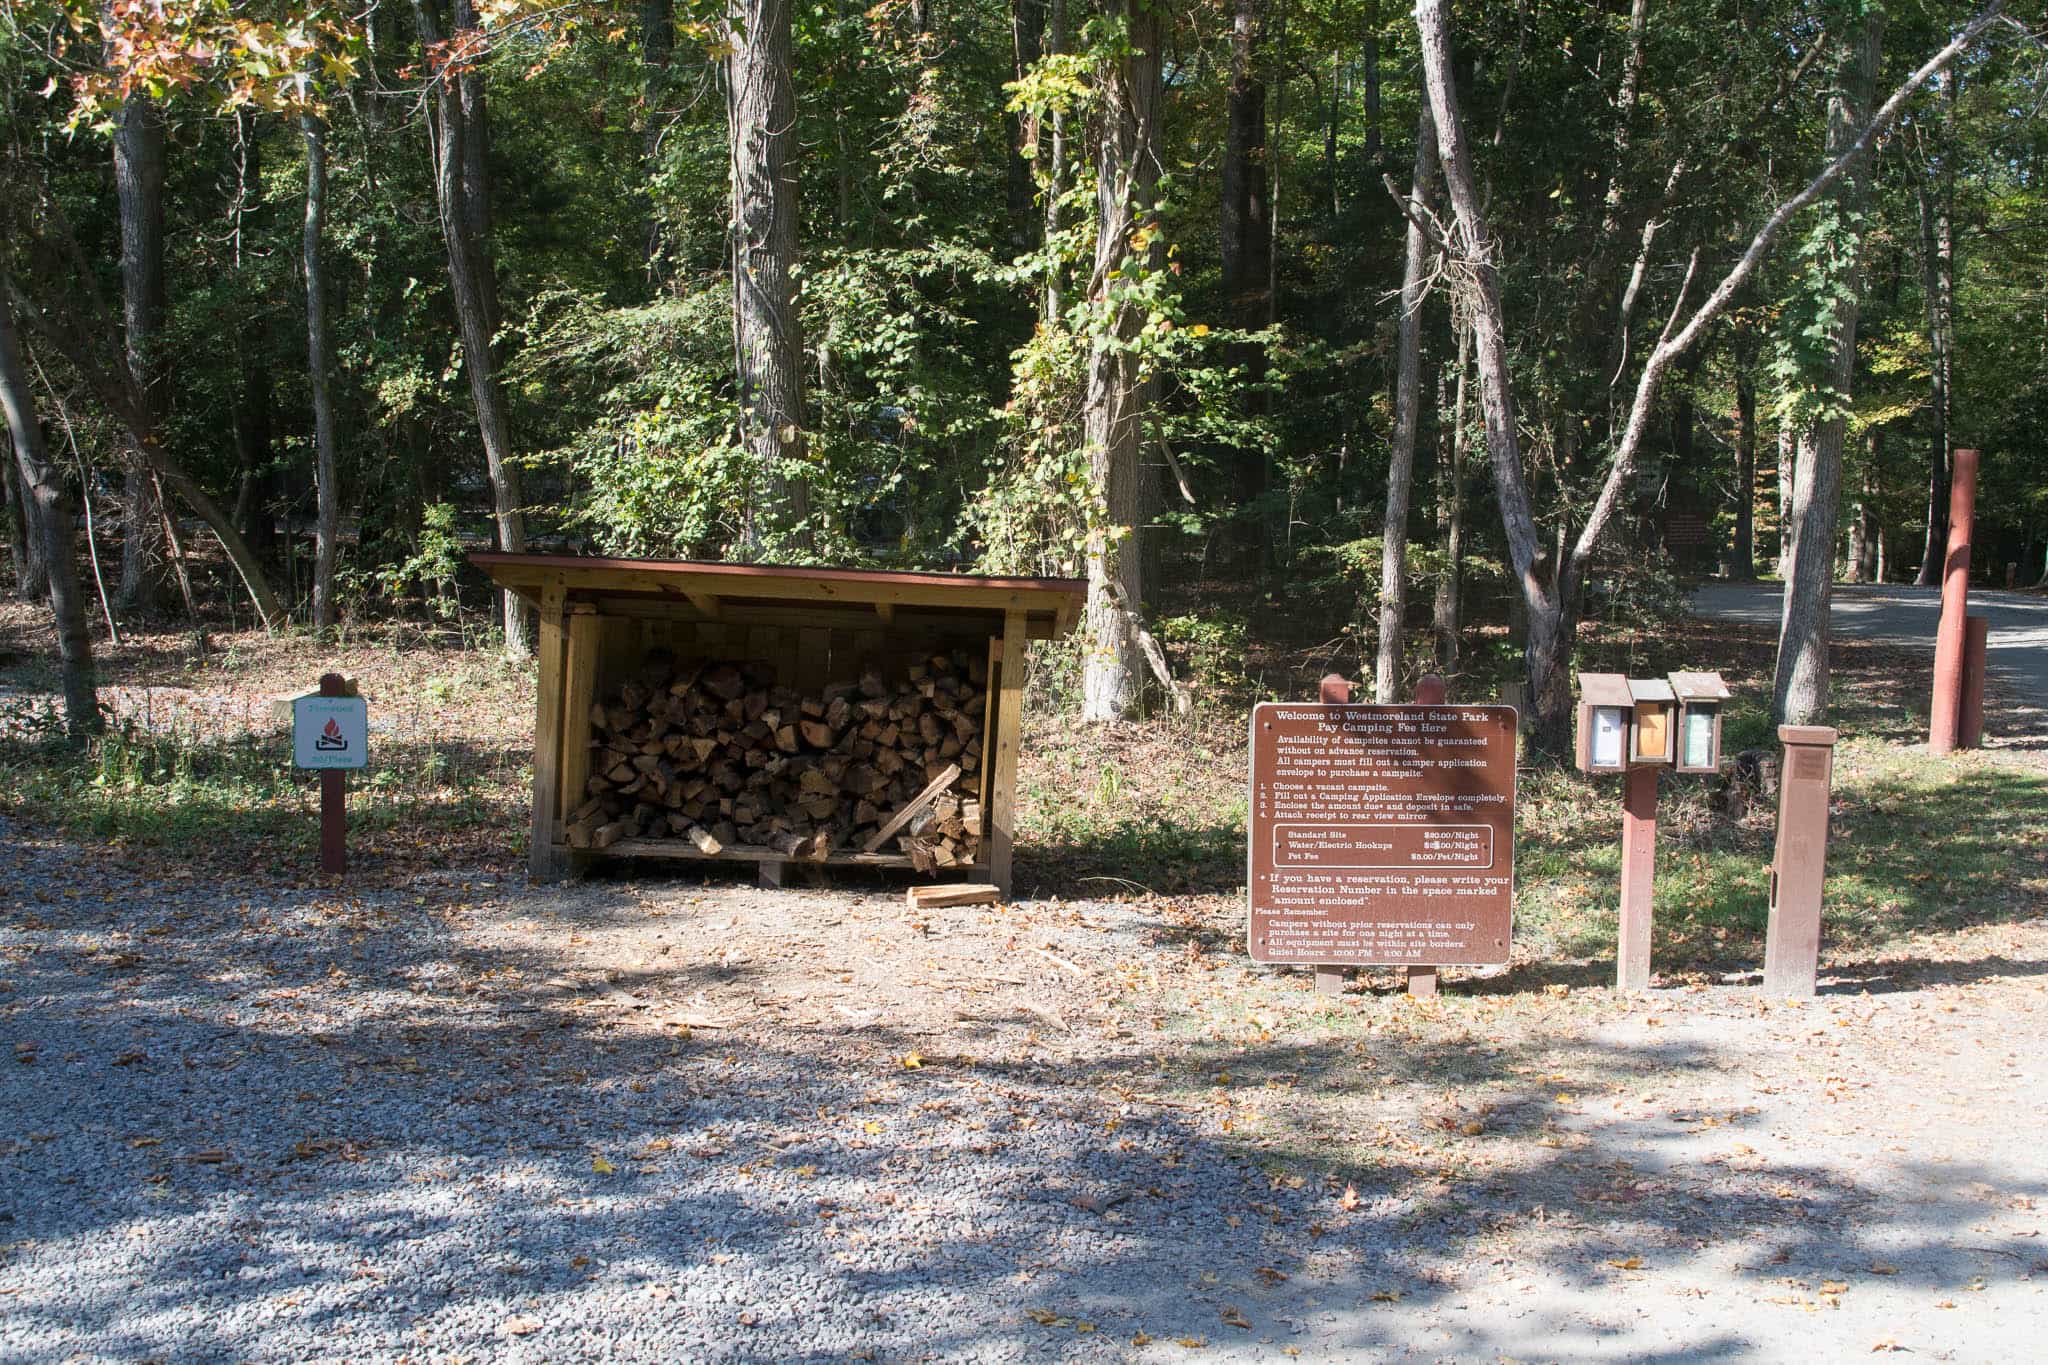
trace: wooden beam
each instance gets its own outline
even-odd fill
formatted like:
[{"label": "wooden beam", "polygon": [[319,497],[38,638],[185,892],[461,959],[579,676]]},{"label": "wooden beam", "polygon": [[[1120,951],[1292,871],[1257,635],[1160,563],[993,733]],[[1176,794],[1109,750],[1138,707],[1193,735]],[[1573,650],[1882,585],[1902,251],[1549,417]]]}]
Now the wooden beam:
[{"label": "wooden beam", "polygon": [[958,764],[949,764],[925,789],[887,821],[863,846],[863,852],[875,853],[905,825],[960,777],[962,771]]},{"label": "wooden beam", "polygon": [[557,809],[558,816],[581,805],[586,797],[585,787],[590,774],[591,708],[595,698],[601,623],[597,614],[580,603],[569,611],[567,627],[560,790]]},{"label": "wooden beam", "polygon": [[1006,614],[1002,643],[999,690],[992,678],[990,692],[996,696],[992,750],[985,736],[984,761],[992,765],[991,798],[985,834],[992,880],[1007,901],[1012,893],[1012,858],[1016,797],[1016,776],[1021,730],[1027,623],[1022,609],[1013,609]]},{"label": "wooden beam", "polygon": [[537,692],[529,863],[530,875],[536,880],[548,880],[560,874],[561,862],[555,847],[564,724],[563,697],[566,644],[563,587],[557,584],[543,588],[540,611]]},{"label": "wooden beam", "polygon": [[886,624],[894,624],[896,607],[894,603],[877,601],[874,605],[875,614]]},{"label": "wooden beam", "polygon": [[708,619],[719,619],[721,612],[721,599],[715,595],[698,591],[685,590],[684,594],[694,607]]},{"label": "wooden beam", "polygon": [[764,846],[741,844],[725,845],[719,854],[707,854],[687,838],[636,837],[619,839],[598,852],[604,857],[641,857],[717,861],[754,862],[766,865],[798,864],[832,866],[856,866],[886,868],[911,868],[912,860],[906,855],[871,853],[834,853],[822,860],[798,859]]}]

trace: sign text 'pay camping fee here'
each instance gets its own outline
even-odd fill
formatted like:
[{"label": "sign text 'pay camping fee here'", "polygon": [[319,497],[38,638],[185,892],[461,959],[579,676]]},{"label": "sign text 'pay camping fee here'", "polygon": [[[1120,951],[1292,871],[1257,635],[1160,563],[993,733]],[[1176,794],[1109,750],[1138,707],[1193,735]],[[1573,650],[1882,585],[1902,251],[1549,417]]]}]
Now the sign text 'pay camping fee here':
[{"label": "sign text 'pay camping fee here'", "polygon": [[1499,965],[1508,961],[1513,892],[1516,711],[1509,706],[1265,703],[1251,715],[1249,950],[1255,962],[1309,965]]}]

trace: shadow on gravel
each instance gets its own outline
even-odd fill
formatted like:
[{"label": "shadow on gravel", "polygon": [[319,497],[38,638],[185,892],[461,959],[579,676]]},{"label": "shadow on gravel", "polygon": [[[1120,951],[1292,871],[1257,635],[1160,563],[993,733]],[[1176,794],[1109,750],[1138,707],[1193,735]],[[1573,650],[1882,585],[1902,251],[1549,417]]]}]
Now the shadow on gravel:
[{"label": "shadow on gravel", "polygon": [[[0,1211],[6,1216],[0,1356],[237,1359],[444,1353],[530,1359],[939,1360],[1118,1357],[1138,1333],[1228,1347],[1295,1336],[1371,1355],[1413,1345],[1418,1322],[1457,1301],[1472,1247],[1516,1228],[1533,1248],[1527,1269],[1584,1294],[1622,1292],[1621,1253],[1677,1264],[1733,1248],[1765,1274],[1830,1273],[1861,1259],[1864,1219],[1883,1216],[1909,1243],[1885,1254],[1927,1285],[1955,1285],[1983,1271],[1953,1235],[1982,1209],[1940,1196],[1882,1213],[1839,1172],[1783,1164],[1748,1176],[1664,1159],[1675,1133],[1569,1113],[1540,1056],[1516,1045],[1339,1039],[1313,1046],[1201,1046],[1170,1077],[1139,1052],[1053,1064],[928,1057],[918,1069],[846,1054],[835,1029],[771,1045],[739,1028],[684,1029],[607,1011],[602,993],[551,993],[554,961],[478,951],[400,897],[279,897],[269,910],[143,885],[116,915],[62,897],[9,904],[0,1049],[30,1056],[1,1073]],[[1485,1110],[1397,1114],[1372,1135],[1292,1129],[1283,1115],[1257,1145],[1218,1132],[1245,1085],[1360,1089],[1450,1078],[1507,1085]],[[1618,1341],[1560,1309],[1461,1313],[1429,1343],[1448,1356],[1611,1351]],[[1722,1062],[1711,1050],[1675,1045],[1606,1053],[1572,1084],[1593,1091],[1653,1068],[1676,1083]],[[737,973],[703,963],[608,982],[605,993],[657,987],[669,999]],[[1515,1155],[1487,1169],[1433,1141],[1469,1122]],[[1715,1360],[1753,1353],[1755,1340],[1729,1332],[1635,1359]],[[1929,1191],[1980,1181],[2032,1196],[1999,1173],[1926,1169]],[[1237,1071],[1238,1089],[1190,1099],[1186,1084]],[[884,1025],[869,1031],[894,1057],[921,1043]]]}]

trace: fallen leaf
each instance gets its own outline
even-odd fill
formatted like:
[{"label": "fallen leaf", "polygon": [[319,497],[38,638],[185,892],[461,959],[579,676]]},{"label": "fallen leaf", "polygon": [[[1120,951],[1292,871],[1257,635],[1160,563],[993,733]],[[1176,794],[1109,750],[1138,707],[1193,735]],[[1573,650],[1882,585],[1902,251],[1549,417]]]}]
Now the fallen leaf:
[{"label": "fallen leaf", "polygon": [[1134,1334],[1130,1344],[1135,1347],[1140,1347],[1151,1344],[1154,1339],[1142,1330]]},{"label": "fallen leaf", "polygon": [[1641,1269],[1642,1261],[1639,1256],[1628,1256],[1630,1257],[1609,1259],[1606,1263],[1611,1267],[1630,1270]]},{"label": "fallen leaf", "polygon": [[912,1051],[901,1057],[901,1065],[907,1069],[920,1069],[924,1065],[920,1052]]},{"label": "fallen leaf", "polygon": [[525,1336],[540,1330],[543,1325],[539,1319],[528,1315],[515,1315],[500,1322],[497,1331],[500,1336]]},{"label": "fallen leaf", "polygon": [[1400,1301],[1405,1295],[1405,1291],[1395,1290],[1383,1290],[1373,1292],[1369,1297],[1371,1301],[1391,1303]]},{"label": "fallen leaf", "polygon": [[1894,1276],[1900,1274],[1899,1266],[1881,1262],[1875,1262],[1869,1268],[1869,1273],[1881,1276]]},{"label": "fallen leaf", "polygon": [[1221,1314],[1221,1320],[1227,1325],[1245,1330],[1251,1330],[1252,1324],[1236,1307],[1226,1307]]},{"label": "fallen leaf", "polygon": [[1347,1212],[1357,1210],[1361,1206],[1362,1201],[1355,1188],[1354,1184],[1348,1184],[1338,1202],[1341,1209]]},{"label": "fallen leaf", "polygon": [[884,1131],[882,1124],[876,1121],[869,1120],[864,1125],[864,1132],[870,1136],[879,1135]]},{"label": "fallen leaf", "polygon": [[591,1168],[595,1173],[608,1175],[616,1172],[615,1165],[600,1155],[593,1155],[591,1163]]}]

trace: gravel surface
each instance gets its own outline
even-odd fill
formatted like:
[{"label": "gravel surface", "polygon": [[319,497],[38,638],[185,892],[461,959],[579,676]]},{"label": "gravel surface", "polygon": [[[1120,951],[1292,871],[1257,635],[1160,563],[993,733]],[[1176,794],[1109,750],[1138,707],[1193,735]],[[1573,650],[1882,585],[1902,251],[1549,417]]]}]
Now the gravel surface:
[{"label": "gravel surface", "polygon": [[895,895],[648,879],[534,889],[452,869],[368,893],[138,876],[0,820],[0,1361],[438,1361],[1424,1359],[1815,1359],[1896,1346],[1943,1359],[2010,1358],[2037,1349],[2044,1318],[2044,1162],[2030,1127],[2048,1101],[2039,1050],[2048,928],[2038,921],[1879,966],[1808,1009],[1772,1008],[1748,990],[1661,993],[1647,1004],[1528,983],[1425,1007],[1369,995],[1334,1004],[1175,931],[1159,906],[1064,902],[907,915]]}]

